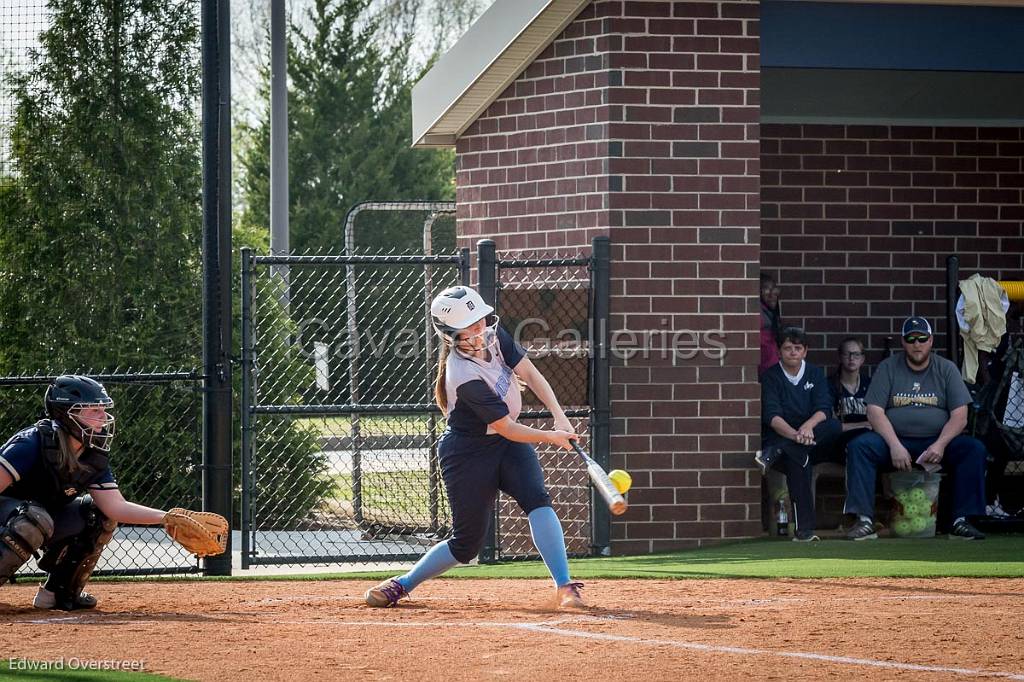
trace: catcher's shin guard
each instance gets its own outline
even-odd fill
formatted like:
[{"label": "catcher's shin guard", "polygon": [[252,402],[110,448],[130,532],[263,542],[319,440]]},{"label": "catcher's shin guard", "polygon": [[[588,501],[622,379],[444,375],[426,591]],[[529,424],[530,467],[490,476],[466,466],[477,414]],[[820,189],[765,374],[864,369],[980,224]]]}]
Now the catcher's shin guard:
[{"label": "catcher's shin guard", "polygon": [[53,535],[53,520],[47,511],[41,506],[31,502],[23,502],[11,511],[0,527],[0,584],[12,578],[16,571],[34,555]]},{"label": "catcher's shin guard", "polygon": [[62,610],[72,610],[82,607],[77,599],[91,575],[102,552],[113,536],[118,523],[106,517],[87,495],[83,501],[81,510],[86,522],[86,527],[82,532],[55,546],[50,547],[38,564],[41,569],[48,572],[49,576],[43,587],[54,593],[56,600],[55,608]]}]

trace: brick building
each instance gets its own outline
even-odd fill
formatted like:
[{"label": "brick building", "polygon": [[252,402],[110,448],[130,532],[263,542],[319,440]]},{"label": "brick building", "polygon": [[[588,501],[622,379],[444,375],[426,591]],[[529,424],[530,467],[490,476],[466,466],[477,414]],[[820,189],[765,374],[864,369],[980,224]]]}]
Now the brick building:
[{"label": "brick building", "polygon": [[[774,270],[783,288],[783,317],[808,328],[816,346],[831,346],[848,333],[863,333],[876,351],[896,320],[914,312],[937,318],[944,310],[943,267],[947,253],[960,253],[963,267],[1008,279],[1024,275],[1021,196],[1024,180],[1020,109],[1019,55],[982,46],[983,28],[947,64],[922,66],[903,53],[925,48],[968,15],[995,30],[1016,30],[1024,10],[1013,7],[987,8],[914,6],[740,1],[498,0],[418,84],[413,94],[414,140],[418,146],[454,146],[457,156],[458,238],[466,247],[487,236],[501,249],[585,247],[595,235],[609,235],[612,246],[612,329],[667,333],[695,331],[705,352],[684,360],[665,353],[612,361],[612,464],[634,474],[631,510],[612,526],[615,553],[659,551],[761,533],[760,476],[750,459],[759,442],[758,276],[761,266]],[[857,32],[900,21],[910,10],[924,27],[877,45],[856,42]],[[903,95],[907,83],[930,87],[925,103]],[[973,102],[965,104],[957,86],[976,83]],[[721,359],[712,350],[716,338],[727,347]],[[986,70],[987,75],[964,81],[962,73]],[[831,363],[832,355],[821,351],[813,359]]]}]

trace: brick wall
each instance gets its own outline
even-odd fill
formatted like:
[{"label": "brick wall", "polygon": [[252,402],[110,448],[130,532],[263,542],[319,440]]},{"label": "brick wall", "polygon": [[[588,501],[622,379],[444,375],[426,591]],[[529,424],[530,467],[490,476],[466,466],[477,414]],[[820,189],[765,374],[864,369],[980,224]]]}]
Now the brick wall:
[{"label": "brick wall", "polygon": [[456,146],[457,234],[460,246],[473,247],[479,238],[494,238],[499,249],[536,249],[589,244],[591,237],[608,233],[608,122],[621,115],[621,107],[607,101],[607,91],[615,76],[609,68],[609,51],[615,39],[607,14],[622,2],[596,2],[590,5],[460,137]]},{"label": "brick wall", "polygon": [[[551,248],[588,244],[593,235],[608,234],[612,242],[612,330],[626,329],[658,337],[647,356],[612,360],[612,466],[629,469],[634,479],[630,511],[613,525],[613,550],[618,553],[666,550],[760,533],[759,480],[749,458],[759,436],[757,366],[757,277],[759,257],[759,74],[758,3],[749,2],[596,2],[592,3],[457,142],[458,233],[461,245],[471,246],[481,237],[495,238],[499,248]],[[716,351],[712,344],[721,341],[727,349],[724,357],[673,358],[660,339],[679,333],[686,346]],[[689,331],[702,338],[690,343]]]},{"label": "brick wall", "polygon": [[763,125],[762,130],[762,211],[761,264],[780,279],[783,320],[803,325],[811,334],[812,360],[835,368],[835,346],[846,335],[858,335],[868,340],[870,363],[878,362],[886,335],[898,336],[897,324],[912,313],[927,316],[945,333],[945,257],[959,254],[962,280],[975,272],[1000,279],[1024,279],[1024,208],[1022,204],[1024,143],[1021,129],[812,125]]}]

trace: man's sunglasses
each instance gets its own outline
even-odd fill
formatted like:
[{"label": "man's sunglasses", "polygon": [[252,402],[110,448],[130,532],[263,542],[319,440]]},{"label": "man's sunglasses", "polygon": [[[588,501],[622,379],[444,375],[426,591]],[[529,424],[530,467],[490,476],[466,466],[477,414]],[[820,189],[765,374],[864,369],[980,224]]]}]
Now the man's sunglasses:
[{"label": "man's sunglasses", "polygon": [[902,337],[904,341],[909,344],[916,344],[918,343],[923,344],[927,342],[931,337],[927,335],[920,335],[913,334]]}]

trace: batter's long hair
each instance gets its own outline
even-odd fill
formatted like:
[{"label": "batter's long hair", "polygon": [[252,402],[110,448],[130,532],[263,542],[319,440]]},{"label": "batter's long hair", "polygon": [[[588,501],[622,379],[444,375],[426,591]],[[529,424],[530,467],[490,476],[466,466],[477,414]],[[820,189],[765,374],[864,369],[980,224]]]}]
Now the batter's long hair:
[{"label": "batter's long hair", "polygon": [[442,344],[439,356],[438,367],[434,390],[436,403],[446,416],[448,411],[446,385],[446,370],[447,360],[450,353],[450,347],[446,344]]}]

